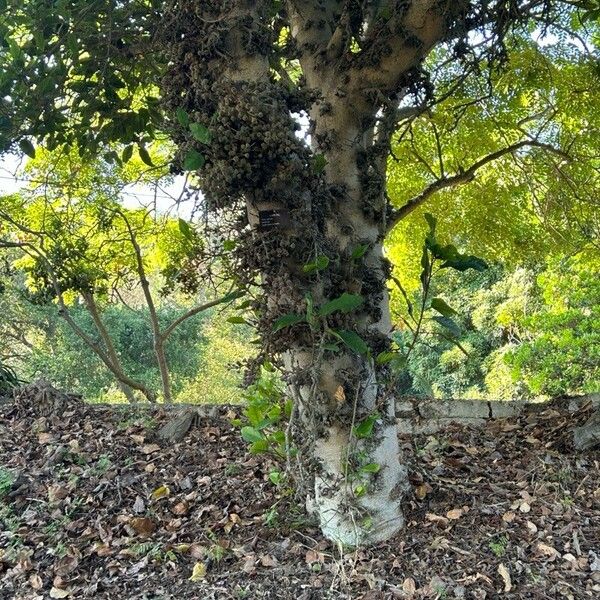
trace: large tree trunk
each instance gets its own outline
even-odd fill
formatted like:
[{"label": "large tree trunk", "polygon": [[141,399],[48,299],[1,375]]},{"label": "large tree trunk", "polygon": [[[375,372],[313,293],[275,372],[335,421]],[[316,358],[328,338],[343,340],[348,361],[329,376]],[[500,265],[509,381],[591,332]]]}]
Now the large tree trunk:
[{"label": "large tree trunk", "polygon": [[[390,270],[382,250],[386,213],[384,194],[386,136],[380,140],[374,128],[380,106],[350,89],[345,78],[329,71],[309,77],[306,91],[290,90],[273,76],[262,40],[268,35],[268,3],[239,3],[234,12],[214,6],[193,20],[200,9],[193,1],[179,3],[184,12],[174,19],[172,67],[162,87],[171,113],[183,107],[192,122],[210,124],[212,139],[210,146],[197,144],[185,130],[177,135],[182,160],[191,151],[202,151],[207,161],[198,174],[210,209],[226,215],[243,210],[238,223],[237,278],[263,289],[258,306],[258,330],[263,341],[262,356],[281,357],[281,367],[295,403],[292,442],[298,449],[298,481],[308,484],[308,505],[318,517],[325,537],[352,546],[387,539],[404,525],[400,502],[407,483],[406,469],[401,465],[392,397],[386,383],[388,367],[376,364],[375,356],[390,349],[389,300],[385,282]],[[319,307],[345,293],[363,302],[356,309],[319,315]],[[311,109],[311,147],[294,135],[299,125],[291,115],[303,108]],[[274,321],[286,314],[306,315],[306,321],[274,332]],[[308,271],[304,267],[319,257],[328,257],[327,267]],[[309,100],[313,88],[320,93],[319,101]],[[324,171],[315,164],[324,158],[327,162]]]}]

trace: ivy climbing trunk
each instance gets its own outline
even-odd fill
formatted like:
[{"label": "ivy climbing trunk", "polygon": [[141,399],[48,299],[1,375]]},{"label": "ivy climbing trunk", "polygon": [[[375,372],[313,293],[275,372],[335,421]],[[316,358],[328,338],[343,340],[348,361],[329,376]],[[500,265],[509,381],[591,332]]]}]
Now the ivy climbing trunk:
[{"label": "ivy climbing trunk", "polygon": [[[212,3],[203,9],[194,0],[180,0],[167,20],[170,67],[162,86],[167,112],[178,117],[171,133],[178,145],[178,162],[183,169],[196,170],[208,209],[223,223],[234,223],[227,235],[235,239],[235,279],[259,292],[253,301],[254,317],[262,344],[253,368],[266,359],[277,361],[295,403],[288,443],[298,451],[291,463],[297,482],[307,490],[307,505],[319,519],[324,536],[350,546],[388,539],[404,525],[401,502],[408,480],[399,452],[390,367],[381,357],[390,353],[391,326],[386,282],[391,269],[383,254],[383,239],[386,230],[385,167],[394,121],[385,119],[389,107],[393,113],[400,99],[394,94],[386,101],[378,90],[366,92],[361,74],[350,75],[336,58],[328,65],[323,53],[314,51],[332,31],[315,26],[309,11],[323,11],[328,4],[304,6],[298,14],[289,2],[290,34],[304,50],[300,59],[306,84],[291,86],[281,71],[274,72],[269,54],[274,43],[269,2]],[[309,137],[297,135],[301,110],[310,115]],[[412,45],[400,68],[409,69],[416,54]]]},{"label": "ivy climbing trunk", "polygon": [[338,262],[332,275],[339,291],[362,298],[362,303],[338,329],[335,314],[326,318],[325,331],[342,337],[341,348],[332,355],[325,353],[317,370],[316,395],[311,401],[325,410],[317,419],[325,427],[317,428],[312,452],[316,464],[314,507],[324,534],[330,539],[352,546],[384,540],[396,533],[405,524],[400,503],[408,486],[406,469],[401,463],[394,399],[386,385],[389,374],[385,366],[377,365],[376,357],[385,355],[390,346],[389,337],[392,330],[386,281],[390,271],[382,249],[386,213],[384,192],[385,160],[379,160],[378,133],[374,130],[375,110],[362,95],[338,94],[342,81],[314,74],[312,84],[325,91],[324,103],[328,110],[317,109],[311,112],[312,132],[311,139],[313,154],[325,157],[324,177],[329,188],[344,191],[337,201],[329,204],[324,222],[326,246],[333,249]]}]

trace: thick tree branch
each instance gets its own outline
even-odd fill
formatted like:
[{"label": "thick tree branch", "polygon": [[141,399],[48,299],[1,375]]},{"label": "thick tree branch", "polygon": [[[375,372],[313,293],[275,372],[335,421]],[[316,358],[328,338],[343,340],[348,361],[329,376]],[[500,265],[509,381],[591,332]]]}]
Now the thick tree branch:
[{"label": "thick tree branch", "polygon": [[447,23],[460,13],[467,4],[462,0],[458,2],[431,0],[413,0],[408,8],[402,3],[395,7],[392,16],[380,26],[373,28],[363,51],[358,54],[353,73],[353,89],[360,90],[371,88],[386,93],[397,91],[405,74],[418,65],[436,43],[444,39],[447,33]]},{"label": "thick tree branch", "polygon": [[388,232],[392,230],[400,221],[424,203],[432,196],[439,191],[446,188],[468,183],[473,180],[478,170],[487,164],[504,156],[515,152],[522,148],[529,147],[536,147],[557,154],[566,159],[570,159],[569,155],[552,145],[534,140],[522,140],[490,154],[473,163],[469,168],[451,176],[443,176],[428,185],[421,193],[407,201],[404,205],[392,212],[388,224]]}]

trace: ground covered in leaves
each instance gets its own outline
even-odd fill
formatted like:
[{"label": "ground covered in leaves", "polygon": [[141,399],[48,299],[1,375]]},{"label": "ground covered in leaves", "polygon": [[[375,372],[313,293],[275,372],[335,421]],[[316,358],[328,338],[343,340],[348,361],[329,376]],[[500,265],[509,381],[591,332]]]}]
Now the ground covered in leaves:
[{"label": "ground covered in leaves", "polygon": [[291,498],[284,498],[268,478],[270,467],[263,458],[249,455],[226,414],[199,422],[182,442],[166,447],[157,443],[154,431],[167,418],[163,412],[128,408],[74,405],[61,415],[38,416],[28,407],[5,405],[0,410],[0,599],[39,600],[48,598],[141,599],[283,599],[494,598],[600,598],[600,453],[577,455],[569,448],[569,429],[587,415],[572,415],[555,408],[509,421],[492,421],[482,430],[454,427],[436,435],[401,438],[406,454],[411,456],[412,493],[406,530],[391,542],[359,551],[341,551],[322,540]]}]

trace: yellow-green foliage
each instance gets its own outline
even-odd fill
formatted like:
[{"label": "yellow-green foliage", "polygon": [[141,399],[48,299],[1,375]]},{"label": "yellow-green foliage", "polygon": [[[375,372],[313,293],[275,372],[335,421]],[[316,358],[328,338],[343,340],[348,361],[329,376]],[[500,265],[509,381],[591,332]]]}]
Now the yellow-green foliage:
[{"label": "yellow-green foliage", "polygon": [[[480,78],[467,78],[463,86],[410,124],[401,126],[394,142],[394,159],[389,161],[387,192],[396,206],[402,206],[434,181],[459,174],[485,157],[525,139],[537,138],[557,148],[567,149],[575,161],[537,147],[522,148],[484,165],[468,184],[444,189],[429,197],[426,203],[400,222],[386,239],[386,249],[395,273],[409,293],[418,289],[420,247],[426,228],[422,213],[431,212],[439,219],[438,231],[440,238],[451,240],[460,250],[480,256],[489,262],[498,261],[510,269],[526,264],[541,264],[548,255],[574,254],[600,234],[598,203],[598,173],[595,165],[600,113],[597,109],[600,86],[595,66],[591,61],[571,60],[572,50],[560,42],[541,45],[532,40],[521,40],[512,50],[508,67],[493,75],[494,91],[492,95]],[[401,296],[394,291],[391,308],[405,313]],[[446,82],[441,80],[437,84],[442,98]]]},{"label": "yellow-green foliage", "polygon": [[207,323],[203,331],[203,339],[201,343],[201,365],[197,376],[186,385],[176,399],[177,402],[194,403],[241,403],[241,391],[240,386],[242,382],[243,370],[238,363],[242,360],[252,355],[253,349],[248,342],[250,333],[245,326],[228,323],[223,313],[216,313]]}]

